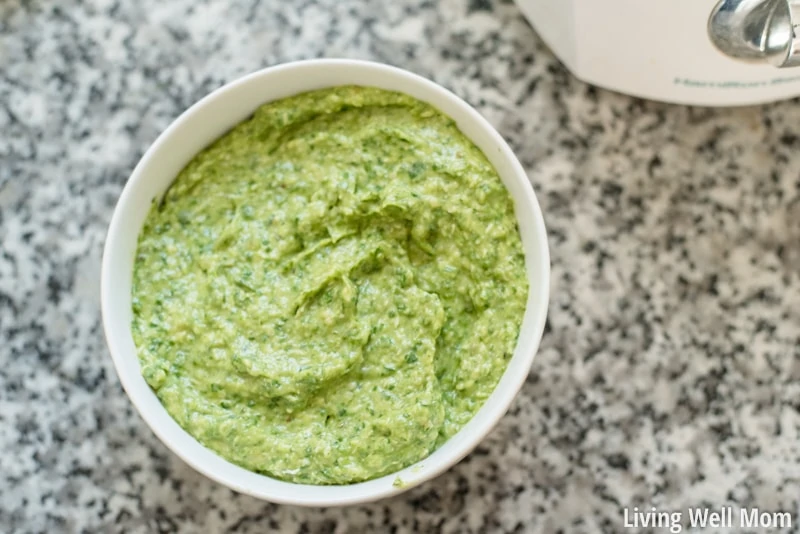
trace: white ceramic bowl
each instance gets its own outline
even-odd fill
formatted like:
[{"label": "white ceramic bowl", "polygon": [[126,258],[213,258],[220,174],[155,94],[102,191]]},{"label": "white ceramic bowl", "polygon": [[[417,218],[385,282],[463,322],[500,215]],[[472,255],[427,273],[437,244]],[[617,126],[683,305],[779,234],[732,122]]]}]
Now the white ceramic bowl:
[{"label": "white ceramic bowl", "polygon": [[[246,76],[216,90],[195,104],[174,121],[156,140],[135,168],[120,197],[110,224],[103,256],[101,282],[102,315],[107,343],[122,385],[138,411],[157,436],[176,454],[198,471],[234,490],[273,502],[312,506],[334,506],[366,502],[397,494],[436,476],[455,464],[472,450],[504,414],[525,380],[543,333],[549,298],[549,255],[545,227],[538,203],[526,174],[509,147],[488,122],[466,103],[439,85],[404,70],[377,63],[352,60],[321,59],[296,62],[271,67]],[[426,459],[401,471],[371,481],[341,486],[318,486],[288,483],[249,471],[227,461],[203,446],[179,426],[163,407],[141,375],[131,331],[131,293],[132,273],[137,239],[152,200],[160,196],[187,162],[199,151],[249,115],[261,104],[305,91],[344,84],[366,85],[403,92],[431,104],[454,119],[460,128],[488,157],[513,197],[524,249],[530,292],[516,350],[494,393],[465,427]],[[394,484],[398,477],[403,484]]]}]

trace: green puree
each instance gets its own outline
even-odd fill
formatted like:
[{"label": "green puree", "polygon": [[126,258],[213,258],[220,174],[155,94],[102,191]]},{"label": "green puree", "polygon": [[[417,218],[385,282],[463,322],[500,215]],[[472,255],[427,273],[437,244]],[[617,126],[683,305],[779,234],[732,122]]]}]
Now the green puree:
[{"label": "green puree", "polygon": [[346,484],[386,475],[426,457],[466,424],[493,391],[515,347],[528,291],[521,243],[510,197],[485,157],[457,128],[454,122],[428,105],[399,93],[348,86],[307,93],[267,104],[195,157],[149,214],[139,240],[133,283],[133,334],[145,378],[174,420],[202,443],[237,465],[288,481],[315,484]]}]

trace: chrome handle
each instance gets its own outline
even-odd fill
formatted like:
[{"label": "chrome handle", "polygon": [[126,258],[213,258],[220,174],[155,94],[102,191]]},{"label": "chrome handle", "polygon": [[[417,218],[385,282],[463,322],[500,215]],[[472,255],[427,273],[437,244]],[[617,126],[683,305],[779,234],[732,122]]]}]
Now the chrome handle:
[{"label": "chrome handle", "polygon": [[800,66],[800,0],[720,0],[714,8],[708,22],[708,34],[715,47],[728,56],[745,61],[758,62],[766,62],[780,68]]},{"label": "chrome handle", "polygon": [[778,67],[791,67],[800,66],[800,37],[798,33],[800,29],[800,0],[784,0],[776,2],[767,25],[767,30],[765,34],[765,52],[770,63]]}]

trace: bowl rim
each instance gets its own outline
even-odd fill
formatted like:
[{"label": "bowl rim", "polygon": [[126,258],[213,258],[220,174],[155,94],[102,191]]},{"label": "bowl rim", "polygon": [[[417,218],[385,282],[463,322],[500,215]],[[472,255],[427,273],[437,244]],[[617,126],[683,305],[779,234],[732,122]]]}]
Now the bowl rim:
[{"label": "bowl rim", "polygon": [[[168,449],[199,473],[235,491],[275,503],[305,506],[342,506],[375,501],[399,494],[436,477],[459,462],[477,446],[505,414],[526,380],[543,335],[549,306],[550,266],[549,247],[544,219],[530,180],[516,156],[501,135],[477,110],[448,89],[427,78],[396,66],[360,59],[319,58],[285,62],[257,70],[233,80],[208,93],[185,110],[161,132],[140,159],[126,182],[115,206],[104,244],[100,283],[101,310],[105,339],[120,383],[134,407],[150,429]],[[504,176],[500,176],[514,202],[516,219],[520,223],[520,203],[533,217],[532,239],[539,245],[526,252],[526,270],[531,287],[515,351],[492,394],[469,422],[444,444],[419,463],[379,478],[353,484],[324,486],[291,483],[241,468],[202,446],[167,414],[172,424],[167,423],[147,395],[155,397],[141,375],[126,370],[126,359],[133,358],[138,369],[138,359],[135,352],[131,355],[120,336],[127,334],[132,342],[130,323],[125,327],[110,316],[116,302],[114,286],[118,236],[126,230],[122,211],[131,201],[134,189],[140,184],[152,160],[191,118],[215,100],[230,97],[247,86],[292,69],[312,70],[319,67],[372,70],[375,74],[404,81],[415,86],[415,90],[444,100],[489,137],[491,144],[499,150],[500,156],[510,167],[511,178],[521,183],[523,199],[511,192]],[[181,432],[194,442],[194,446],[178,437]],[[517,373],[511,373],[511,363],[519,361]],[[342,83],[323,84],[314,87],[335,87]],[[262,104],[282,98],[264,98]],[[527,335],[527,345],[522,347],[523,334]],[[141,227],[135,232],[138,240]],[[534,281],[532,272],[539,274]]]}]

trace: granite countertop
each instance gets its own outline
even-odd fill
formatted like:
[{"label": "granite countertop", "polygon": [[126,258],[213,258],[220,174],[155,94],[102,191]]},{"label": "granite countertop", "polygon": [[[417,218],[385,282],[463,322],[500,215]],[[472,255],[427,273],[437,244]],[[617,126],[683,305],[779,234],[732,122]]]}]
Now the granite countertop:
[{"label": "granite countertop", "polygon": [[[624,508],[676,510],[692,506],[740,505],[797,512],[800,501],[800,109],[796,101],[734,109],[701,109],[646,102],[590,87],[576,80],[557,62],[510,2],[491,0],[396,1],[306,0],[301,2],[211,1],[10,0],[0,3],[0,372],[0,532],[452,532],[621,532]],[[283,61],[319,56],[365,58],[396,64],[436,80],[476,106],[507,139],[522,161],[537,191],[549,230],[552,259],[552,295],[548,326],[530,376],[511,410],[475,452],[447,473],[396,498],[364,506],[325,510],[272,505],[232,492],[194,472],[161,444],[137,415],[119,385],[104,342],[99,309],[99,266],[106,229],[123,183],[150,142],[183,110],[209,91],[247,72]]]}]

